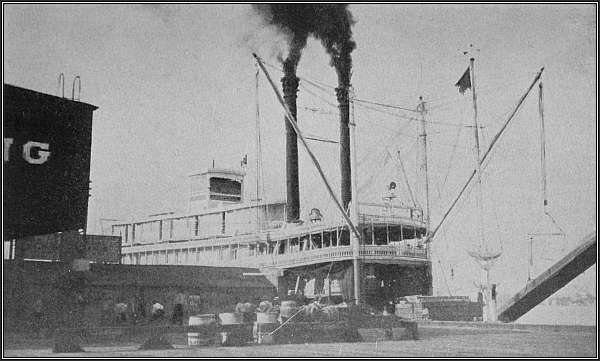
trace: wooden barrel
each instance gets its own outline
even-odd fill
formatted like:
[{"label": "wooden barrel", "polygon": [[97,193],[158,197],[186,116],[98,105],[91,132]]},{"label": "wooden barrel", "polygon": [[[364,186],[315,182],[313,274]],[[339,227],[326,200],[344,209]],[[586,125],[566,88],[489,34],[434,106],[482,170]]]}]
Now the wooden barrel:
[{"label": "wooden barrel", "polygon": [[[198,346],[207,345],[211,343],[212,339],[210,332],[188,332],[188,346]],[[205,314],[201,315],[195,315],[189,317],[188,326],[195,326],[208,327],[212,325],[216,325],[216,316],[213,314]]]},{"label": "wooden barrel", "polygon": [[298,310],[297,303],[294,301],[283,301],[280,307],[280,311],[281,317],[289,318],[295,314]]},{"label": "wooden barrel", "polygon": [[279,323],[261,323],[255,322],[253,330],[253,336],[256,343],[262,344],[266,344],[273,343],[273,337],[271,333],[280,327]]},{"label": "wooden barrel", "polygon": [[278,320],[279,313],[275,312],[257,312],[256,315],[256,322],[260,324],[266,324],[277,323],[277,318]]},{"label": "wooden barrel", "polygon": [[413,305],[408,303],[399,303],[395,305],[395,315],[402,318],[411,319],[413,318]]},{"label": "wooden barrel", "polygon": [[241,313],[219,313],[219,321],[221,325],[228,325],[243,324],[243,314]]},{"label": "wooden barrel", "polygon": [[336,321],[340,320],[340,313],[339,308],[338,308],[334,306],[327,306],[322,309],[322,311],[324,318],[328,321]]}]

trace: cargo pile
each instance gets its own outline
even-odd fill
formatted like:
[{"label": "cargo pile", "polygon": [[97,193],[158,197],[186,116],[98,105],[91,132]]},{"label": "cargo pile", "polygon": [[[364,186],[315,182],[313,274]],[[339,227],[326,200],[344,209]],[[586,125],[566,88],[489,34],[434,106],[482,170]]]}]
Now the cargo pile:
[{"label": "cargo pile", "polygon": [[415,296],[406,296],[399,299],[395,306],[395,315],[404,319],[415,320],[420,320],[428,318],[428,311],[423,305],[421,301],[419,296],[413,295]]},{"label": "cargo pile", "polygon": [[[410,314],[398,312],[398,318],[391,313],[387,315],[377,315],[366,313],[358,308],[345,305],[322,305],[315,302],[308,305],[298,306],[295,301],[282,301],[280,308],[254,308],[255,312],[241,312],[210,314],[191,316],[187,327],[188,345],[193,347],[214,345],[231,346],[241,346],[253,343],[264,344],[276,344],[326,342],[350,342],[363,340],[360,331],[381,331],[387,340],[391,338],[393,328],[406,328],[410,338],[414,339],[418,338],[415,320],[415,313],[422,313],[420,304],[416,298],[409,298],[412,303],[404,303],[397,306],[397,310],[401,310],[405,304],[410,307]],[[250,307],[239,307],[240,310],[250,311]]]}]

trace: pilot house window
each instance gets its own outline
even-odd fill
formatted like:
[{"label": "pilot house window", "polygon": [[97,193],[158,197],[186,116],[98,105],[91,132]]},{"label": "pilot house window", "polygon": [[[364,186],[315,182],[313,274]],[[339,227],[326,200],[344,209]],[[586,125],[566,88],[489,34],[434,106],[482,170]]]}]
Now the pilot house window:
[{"label": "pilot house window", "polygon": [[214,178],[210,178],[210,200],[235,201],[241,201],[241,182],[233,180],[222,178],[212,177]]}]

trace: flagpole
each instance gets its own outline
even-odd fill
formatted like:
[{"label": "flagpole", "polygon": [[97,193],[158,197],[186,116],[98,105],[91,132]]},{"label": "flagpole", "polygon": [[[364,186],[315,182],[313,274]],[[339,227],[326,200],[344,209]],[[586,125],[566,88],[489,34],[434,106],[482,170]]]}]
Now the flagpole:
[{"label": "flagpole", "polygon": [[[477,217],[477,221],[479,240],[479,253],[477,256],[482,257],[486,253],[487,249],[483,250],[484,244],[483,209],[482,194],[481,169],[481,160],[479,134],[476,88],[474,62],[475,59],[471,56],[470,61],[470,78],[472,94],[473,106],[474,144],[475,142],[474,156],[476,175],[476,195]],[[490,310],[489,283],[489,268],[483,267],[486,272],[486,283],[484,287],[485,304],[484,309],[484,321],[490,322],[492,318]]]},{"label": "flagpole", "polygon": [[[496,143],[504,133],[523,103],[524,101],[540,78],[543,72],[544,68],[541,68],[534,78],[525,92],[520,98],[509,116],[501,128],[492,139],[489,146],[483,156],[480,163],[483,163],[490,155]],[[475,177],[476,170],[473,170],[461,189],[444,214],[441,220],[430,234],[428,241],[432,241],[435,236],[461,198]],[[459,83],[455,84],[458,86]]]},{"label": "flagpole", "polygon": [[480,245],[483,246],[484,240],[483,215],[482,189],[481,176],[481,157],[479,137],[478,115],[477,106],[476,85],[475,81],[474,58],[470,57],[470,75],[473,104],[473,118],[474,128],[475,150],[476,174],[476,182],[477,188],[476,195],[476,199],[478,214],[478,228]]}]

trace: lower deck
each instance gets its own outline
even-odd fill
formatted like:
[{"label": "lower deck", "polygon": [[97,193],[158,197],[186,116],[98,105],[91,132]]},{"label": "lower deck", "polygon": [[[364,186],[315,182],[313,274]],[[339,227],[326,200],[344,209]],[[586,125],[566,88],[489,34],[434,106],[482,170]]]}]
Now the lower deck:
[{"label": "lower deck", "polygon": [[[396,304],[403,296],[420,295],[432,296],[432,284],[431,263],[410,264],[396,263],[366,263],[359,260],[360,303],[369,306],[375,311],[381,313],[385,307],[391,303]],[[304,266],[288,268],[281,272],[281,276],[277,277],[277,290],[280,295],[285,296],[291,294],[298,295],[300,300],[307,302],[311,300],[320,300],[329,303],[336,303],[345,302],[349,304],[355,302],[354,287],[354,273],[352,261],[332,261]],[[394,313],[393,309],[387,311]]]}]

